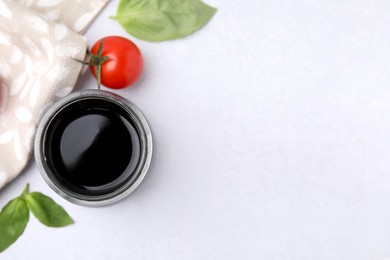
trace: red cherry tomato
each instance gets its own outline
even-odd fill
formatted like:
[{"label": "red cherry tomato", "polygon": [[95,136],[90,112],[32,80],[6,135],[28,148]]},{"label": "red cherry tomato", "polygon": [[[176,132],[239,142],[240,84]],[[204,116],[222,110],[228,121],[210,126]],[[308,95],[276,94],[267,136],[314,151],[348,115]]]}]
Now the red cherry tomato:
[{"label": "red cherry tomato", "polygon": [[[131,40],[118,36],[109,36],[101,39],[94,44],[91,50],[92,55],[97,55],[102,40],[104,39],[101,56],[108,56],[107,60],[101,64],[101,84],[109,88],[116,89],[120,89],[129,86],[138,80],[143,70],[143,61],[142,56],[137,46]],[[96,70],[94,65],[90,65],[90,70],[96,78]]]}]

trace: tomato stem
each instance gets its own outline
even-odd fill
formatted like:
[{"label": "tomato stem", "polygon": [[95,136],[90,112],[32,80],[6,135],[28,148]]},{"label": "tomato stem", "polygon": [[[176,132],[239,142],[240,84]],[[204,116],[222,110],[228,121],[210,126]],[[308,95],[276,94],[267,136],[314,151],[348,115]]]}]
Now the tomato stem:
[{"label": "tomato stem", "polygon": [[87,61],[83,61],[78,59],[72,58],[75,60],[85,65],[88,65],[94,67],[98,86],[99,91],[100,90],[101,80],[101,67],[103,63],[107,61],[110,57],[108,56],[102,56],[104,42],[104,38],[100,43],[97,54],[96,55],[92,53],[87,49]]},{"label": "tomato stem", "polygon": [[104,38],[100,43],[97,54],[95,55],[89,52],[88,57],[89,55],[89,65],[95,67],[95,71],[98,87],[99,91],[100,90],[101,80],[101,67],[103,63],[107,61],[110,57],[108,56],[102,56],[103,49],[104,43]]}]

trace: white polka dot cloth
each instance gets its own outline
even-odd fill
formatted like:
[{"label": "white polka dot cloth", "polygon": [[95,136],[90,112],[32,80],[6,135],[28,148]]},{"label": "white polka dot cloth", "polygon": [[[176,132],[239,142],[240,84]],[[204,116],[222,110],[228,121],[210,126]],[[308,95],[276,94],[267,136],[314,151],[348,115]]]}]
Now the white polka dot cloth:
[{"label": "white polka dot cloth", "polygon": [[37,125],[43,113],[55,100],[68,94],[72,91],[81,70],[81,64],[73,59],[84,59],[87,48],[84,37],[77,33],[83,33],[109,0],[22,0],[18,1],[0,0],[0,188],[13,179],[21,172],[26,165],[32,150],[32,143]]}]

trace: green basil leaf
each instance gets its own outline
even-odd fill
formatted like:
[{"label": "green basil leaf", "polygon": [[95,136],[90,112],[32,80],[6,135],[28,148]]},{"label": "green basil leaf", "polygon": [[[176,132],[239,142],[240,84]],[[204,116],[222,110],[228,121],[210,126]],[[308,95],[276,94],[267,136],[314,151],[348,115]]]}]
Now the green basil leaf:
[{"label": "green basil leaf", "polygon": [[216,13],[217,9],[206,4],[199,0],[121,0],[118,7],[116,16],[111,18],[115,18],[128,33],[140,39],[148,41],[161,41],[181,38],[190,34],[204,26],[213,16]]},{"label": "green basil leaf", "polygon": [[21,236],[24,231],[29,220],[29,213],[28,208],[24,200],[19,197],[12,200],[4,207],[0,213],[0,252],[2,252],[6,249],[12,244]]},{"label": "green basil leaf", "polygon": [[68,214],[61,206],[56,203],[49,197],[38,192],[33,192],[26,195],[25,198],[28,207],[37,219],[43,224],[50,227],[63,227],[74,223],[70,216]]}]

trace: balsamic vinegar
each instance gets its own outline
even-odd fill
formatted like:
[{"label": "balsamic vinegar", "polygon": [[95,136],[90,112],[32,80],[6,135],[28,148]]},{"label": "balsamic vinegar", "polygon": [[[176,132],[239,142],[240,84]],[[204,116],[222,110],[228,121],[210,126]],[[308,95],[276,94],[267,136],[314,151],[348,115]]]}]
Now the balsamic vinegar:
[{"label": "balsamic vinegar", "polygon": [[89,101],[77,102],[69,105],[59,113],[50,125],[45,145],[47,151],[46,154],[49,166],[53,168],[55,176],[68,190],[86,195],[102,195],[114,191],[129,179],[137,165],[140,155],[140,142],[138,134],[131,119],[127,117],[123,108],[104,100],[87,100]]}]

